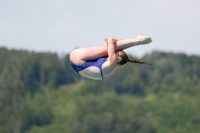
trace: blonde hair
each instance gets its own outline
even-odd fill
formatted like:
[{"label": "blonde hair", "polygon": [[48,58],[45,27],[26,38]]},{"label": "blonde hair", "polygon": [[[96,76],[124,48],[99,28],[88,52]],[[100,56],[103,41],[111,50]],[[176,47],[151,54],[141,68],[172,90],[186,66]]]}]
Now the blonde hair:
[{"label": "blonde hair", "polygon": [[127,62],[134,63],[145,64],[150,65],[152,64],[149,64],[140,60],[129,59],[129,58],[125,52],[121,50],[120,51],[119,56],[121,57],[121,61],[119,62],[118,63],[119,66],[125,65]]}]

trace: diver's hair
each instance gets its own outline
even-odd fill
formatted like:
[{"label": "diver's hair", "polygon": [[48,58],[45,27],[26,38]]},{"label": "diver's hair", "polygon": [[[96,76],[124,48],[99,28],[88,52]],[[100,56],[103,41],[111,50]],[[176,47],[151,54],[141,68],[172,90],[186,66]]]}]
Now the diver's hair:
[{"label": "diver's hair", "polygon": [[129,59],[126,53],[125,52],[120,50],[120,56],[122,59],[119,63],[118,61],[118,65],[121,66],[126,64],[127,62],[134,63],[143,64],[150,65],[152,64],[149,64],[143,61],[139,60]]}]

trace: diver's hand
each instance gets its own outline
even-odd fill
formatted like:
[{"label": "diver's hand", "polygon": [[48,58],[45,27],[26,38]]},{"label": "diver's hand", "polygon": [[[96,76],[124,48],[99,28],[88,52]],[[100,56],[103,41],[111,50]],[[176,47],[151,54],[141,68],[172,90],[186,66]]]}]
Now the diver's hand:
[{"label": "diver's hand", "polygon": [[118,39],[110,37],[108,38],[106,38],[104,39],[106,43],[111,42],[115,44],[118,40]]}]

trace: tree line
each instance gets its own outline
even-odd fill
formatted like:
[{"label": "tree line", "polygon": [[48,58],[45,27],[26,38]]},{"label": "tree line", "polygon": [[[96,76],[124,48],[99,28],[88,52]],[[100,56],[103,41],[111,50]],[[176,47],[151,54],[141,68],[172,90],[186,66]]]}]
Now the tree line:
[{"label": "tree line", "polygon": [[[200,57],[195,55],[188,55],[181,53],[170,53],[154,51],[145,55],[140,59],[146,62],[153,64],[157,69],[157,74],[153,82],[151,83],[155,73],[155,67],[137,64],[128,64],[122,67],[111,77],[102,81],[96,81],[85,79],[85,82],[81,82],[81,77],[69,66],[69,53],[60,58],[56,53],[40,53],[23,50],[9,50],[3,46],[0,49],[0,132],[5,133],[52,133],[57,132],[62,133],[122,133],[131,133],[135,132],[140,133],[159,133],[196,132],[200,131],[200,117],[198,111],[200,108],[199,104],[200,102],[199,98],[200,92],[199,88],[200,70],[198,66],[200,63]],[[130,55],[131,58],[138,59],[137,58]]]}]

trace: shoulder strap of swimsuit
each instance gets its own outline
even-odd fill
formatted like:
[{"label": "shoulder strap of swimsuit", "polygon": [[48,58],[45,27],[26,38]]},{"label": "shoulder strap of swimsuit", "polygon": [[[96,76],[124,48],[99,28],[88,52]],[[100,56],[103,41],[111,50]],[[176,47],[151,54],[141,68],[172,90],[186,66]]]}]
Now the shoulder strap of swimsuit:
[{"label": "shoulder strap of swimsuit", "polygon": [[115,70],[114,70],[106,76],[104,78],[103,76],[102,69],[101,71],[101,75],[102,79],[105,79],[109,77],[115,73]]}]

